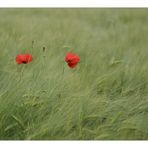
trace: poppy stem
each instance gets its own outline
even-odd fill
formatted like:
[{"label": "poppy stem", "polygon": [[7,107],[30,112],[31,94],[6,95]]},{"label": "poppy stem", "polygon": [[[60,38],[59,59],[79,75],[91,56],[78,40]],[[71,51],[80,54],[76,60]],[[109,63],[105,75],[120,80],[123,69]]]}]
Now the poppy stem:
[{"label": "poppy stem", "polygon": [[32,40],[32,49],[34,49],[34,40]]},{"label": "poppy stem", "polygon": [[24,65],[21,70],[20,75],[20,80],[18,81],[21,81],[23,76],[24,68],[25,65]]},{"label": "poppy stem", "polygon": [[62,76],[63,78],[64,76],[64,70],[65,72],[64,63],[63,65]]},{"label": "poppy stem", "polygon": [[[59,98],[61,98],[61,95],[62,95],[62,86],[63,86],[63,82],[64,82],[64,72],[65,72],[65,67],[64,67],[64,63],[63,62],[62,75],[61,75],[61,84],[60,85],[61,86],[61,92],[59,93]],[[62,85],[61,85],[62,84]]]},{"label": "poppy stem", "polygon": [[45,50],[46,52],[46,48],[44,46],[42,50],[43,50],[43,66],[45,70],[45,68],[46,57]]},{"label": "poppy stem", "polygon": [[34,40],[32,40],[32,51],[30,52],[33,52],[34,46]]}]

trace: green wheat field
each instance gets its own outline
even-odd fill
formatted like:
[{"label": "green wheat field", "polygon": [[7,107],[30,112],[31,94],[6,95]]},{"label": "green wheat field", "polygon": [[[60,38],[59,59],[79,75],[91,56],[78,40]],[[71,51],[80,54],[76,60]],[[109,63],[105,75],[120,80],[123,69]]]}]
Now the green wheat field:
[{"label": "green wheat field", "polygon": [[[102,9],[98,8],[94,9],[50,9],[20,9],[1,9],[0,10],[0,140],[148,140],[148,9]],[[67,52],[71,51],[80,56],[80,61],[76,67],[72,69],[68,67],[64,60]],[[16,54],[21,54],[30,53],[33,57],[33,61],[27,64],[17,64],[15,60]]]}]

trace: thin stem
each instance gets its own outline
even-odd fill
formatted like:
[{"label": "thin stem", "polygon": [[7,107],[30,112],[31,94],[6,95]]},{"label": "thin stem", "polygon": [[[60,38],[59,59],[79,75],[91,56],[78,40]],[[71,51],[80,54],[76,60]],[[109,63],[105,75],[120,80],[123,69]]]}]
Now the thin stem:
[{"label": "thin stem", "polygon": [[63,62],[63,68],[62,73],[62,77],[64,77],[64,73],[65,69],[64,64]]},{"label": "thin stem", "polygon": [[43,66],[45,70],[45,68],[46,56],[45,54],[46,48],[44,46],[42,50],[43,50]]},{"label": "thin stem", "polygon": [[65,71],[64,62],[63,65],[61,77],[61,85],[59,86],[61,86],[60,90],[61,88],[61,93],[59,93],[59,98],[61,98],[62,92],[62,86],[64,85],[62,85],[64,81],[64,73]]},{"label": "thin stem", "polygon": [[31,53],[33,53],[34,45],[34,40],[32,40],[32,49]]},{"label": "thin stem", "polygon": [[19,81],[21,82],[23,75],[25,65],[24,65],[21,70],[20,75],[20,80]]}]

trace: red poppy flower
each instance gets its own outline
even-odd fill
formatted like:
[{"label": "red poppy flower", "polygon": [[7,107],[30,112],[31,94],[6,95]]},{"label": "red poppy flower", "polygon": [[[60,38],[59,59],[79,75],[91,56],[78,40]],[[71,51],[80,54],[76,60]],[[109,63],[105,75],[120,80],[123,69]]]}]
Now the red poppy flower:
[{"label": "red poppy flower", "polygon": [[72,68],[73,68],[77,65],[80,60],[79,56],[75,54],[71,53],[73,52],[68,52],[65,57],[65,61],[67,62],[69,67]]},{"label": "red poppy flower", "polygon": [[18,54],[16,57],[16,62],[19,64],[26,64],[32,61],[32,59],[33,59],[31,54],[23,54],[25,55],[21,54]]}]

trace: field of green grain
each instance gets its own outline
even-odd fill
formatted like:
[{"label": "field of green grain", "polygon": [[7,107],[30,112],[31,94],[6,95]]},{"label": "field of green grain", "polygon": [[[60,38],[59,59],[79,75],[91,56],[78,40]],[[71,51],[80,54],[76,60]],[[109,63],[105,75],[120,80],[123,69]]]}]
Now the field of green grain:
[{"label": "field of green grain", "polygon": [[[0,10],[0,140],[122,140],[148,140],[148,9],[53,9],[1,9]],[[71,51],[79,55],[81,59],[76,68],[70,69],[67,65],[64,60],[66,52]],[[22,64],[18,65],[15,60],[16,55],[20,53],[30,53],[33,57],[33,61],[28,64]],[[42,51],[45,46],[45,52]]]}]

